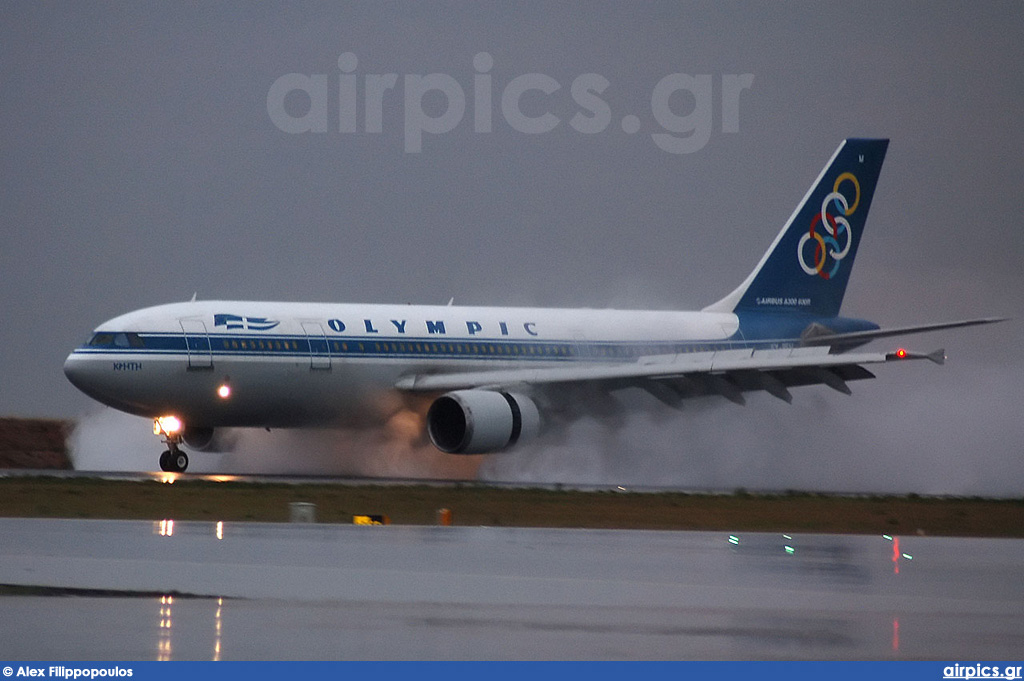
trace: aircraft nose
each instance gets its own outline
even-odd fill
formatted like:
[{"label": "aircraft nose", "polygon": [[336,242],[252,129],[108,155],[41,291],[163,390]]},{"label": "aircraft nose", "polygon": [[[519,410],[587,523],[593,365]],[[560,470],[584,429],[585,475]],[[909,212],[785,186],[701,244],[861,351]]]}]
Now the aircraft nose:
[{"label": "aircraft nose", "polygon": [[73,352],[64,362],[64,373],[68,380],[80,391],[93,399],[109,406],[115,406],[118,400],[118,390],[123,387],[112,377],[107,369],[109,365],[92,357]]},{"label": "aircraft nose", "polygon": [[87,396],[105,405],[124,411],[135,412],[145,400],[145,386],[140,384],[136,373],[116,370],[117,364],[108,358],[98,357],[86,352],[75,351],[65,359],[64,372],[70,383]]},{"label": "aircraft nose", "polygon": [[84,364],[73,353],[68,355],[64,363],[63,368],[66,377],[75,387],[86,393],[85,386],[88,382],[86,379],[86,372]]},{"label": "aircraft nose", "polygon": [[66,359],[64,365],[64,373],[68,380],[80,391],[93,398],[105,403],[104,393],[109,392],[106,378],[106,372],[102,371],[96,360],[93,358],[76,353],[72,353]]}]

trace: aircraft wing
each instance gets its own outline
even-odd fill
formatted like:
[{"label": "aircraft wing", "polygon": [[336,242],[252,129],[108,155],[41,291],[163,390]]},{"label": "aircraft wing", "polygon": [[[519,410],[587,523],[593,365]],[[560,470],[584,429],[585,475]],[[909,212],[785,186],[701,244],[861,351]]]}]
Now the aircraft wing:
[{"label": "aircraft wing", "polygon": [[579,383],[602,384],[609,390],[639,386],[670,406],[676,406],[684,398],[713,394],[718,394],[742,405],[744,391],[763,390],[788,402],[792,399],[787,388],[801,385],[824,384],[848,395],[847,381],[874,377],[863,365],[925,358],[940,364],[945,360],[943,349],[927,354],[899,351],[891,353],[857,353],[831,354],[829,347],[802,347],[793,349],[759,350],[746,349],[643,357],[634,362],[618,364],[608,363],[454,373],[412,375],[402,378],[395,387],[412,392],[438,392],[468,389],[520,389],[524,387]]}]

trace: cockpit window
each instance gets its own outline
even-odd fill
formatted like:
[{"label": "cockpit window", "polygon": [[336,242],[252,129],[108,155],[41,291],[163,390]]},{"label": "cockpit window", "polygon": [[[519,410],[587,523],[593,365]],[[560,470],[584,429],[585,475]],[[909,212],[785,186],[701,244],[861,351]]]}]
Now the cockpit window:
[{"label": "cockpit window", "polygon": [[141,348],[145,346],[143,341],[138,333],[96,333],[89,342],[89,346],[108,346],[112,345],[121,348]]}]

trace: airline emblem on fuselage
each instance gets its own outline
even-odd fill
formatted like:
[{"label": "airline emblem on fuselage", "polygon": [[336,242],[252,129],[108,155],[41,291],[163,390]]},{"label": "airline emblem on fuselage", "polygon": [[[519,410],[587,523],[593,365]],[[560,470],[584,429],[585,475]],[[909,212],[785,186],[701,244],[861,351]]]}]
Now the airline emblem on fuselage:
[{"label": "airline emblem on fuselage", "polygon": [[256,331],[265,331],[273,329],[279,325],[280,321],[257,317],[247,317],[229,314],[214,314],[214,326],[224,326],[227,330],[240,329]]}]

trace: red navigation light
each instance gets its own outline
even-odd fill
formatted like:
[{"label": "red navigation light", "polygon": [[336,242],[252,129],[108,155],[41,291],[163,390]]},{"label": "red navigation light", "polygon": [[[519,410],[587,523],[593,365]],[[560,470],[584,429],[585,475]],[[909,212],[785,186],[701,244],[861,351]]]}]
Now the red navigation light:
[{"label": "red navigation light", "polygon": [[899,348],[896,352],[896,354],[897,358],[901,359],[905,359],[907,356],[907,351],[903,348]]}]

